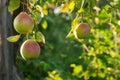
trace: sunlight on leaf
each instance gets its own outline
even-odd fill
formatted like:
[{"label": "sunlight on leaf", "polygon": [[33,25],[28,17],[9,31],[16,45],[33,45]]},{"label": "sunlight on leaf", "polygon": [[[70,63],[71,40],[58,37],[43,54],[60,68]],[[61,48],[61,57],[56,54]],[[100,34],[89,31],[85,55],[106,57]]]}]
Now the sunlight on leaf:
[{"label": "sunlight on leaf", "polygon": [[78,13],[83,13],[84,11],[83,7],[82,9],[81,7],[78,11]]},{"label": "sunlight on leaf", "polygon": [[100,10],[100,8],[96,6],[94,6],[93,9],[95,9],[98,13]]},{"label": "sunlight on leaf", "polygon": [[79,23],[79,20],[77,16],[72,22],[71,26],[71,30],[70,31],[66,37],[69,38],[74,38],[73,35],[74,37],[73,32],[75,28]]},{"label": "sunlight on leaf", "polygon": [[120,25],[120,19],[118,22],[118,25]]},{"label": "sunlight on leaf", "polygon": [[61,10],[62,13],[63,11],[63,13],[68,11],[69,9],[69,5],[68,4],[64,4]]},{"label": "sunlight on leaf", "polygon": [[11,36],[6,39],[10,42],[17,42],[19,39],[21,35],[14,35],[16,36]]},{"label": "sunlight on leaf", "polygon": [[60,74],[55,70],[51,71],[53,72],[48,72],[49,77],[47,77],[47,80],[63,80],[60,76]]},{"label": "sunlight on leaf", "polygon": [[77,16],[72,22],[72,27],[71,25],[72,28],[70,29],[74,30],[79,23],[79,20]]},{"label": "sunlight on leaf", "polygon": [[77,65],[79,66],[74,67],[73,71],[73,75],[78,75],[83,69],[81,65]]},{"label": "sunlight on leaf", "polygon": [[45,8],[42,12],[45,14],[43,15],[48,15],[48,12]]},{"label": "sunlight on leaf", "polygon": [[46,20],[43,20],[41,24],[43,29],[47,29],[48,25]]},{"label": "sunlight on leaf", "polygon": [[39,10],[37,11],[42,12],[42,7],[40,5],[36,5],[36,10]]},{"label": "sunlight on leaf", "polygon": [[71,64],[70,67],[75,67],[76,65],[75,64]]},{"label": "sunlight on leaf", "polygon": [[75,2],[73,1],[71,3],[70,1],[69,7],[71,13],[73,11],[75,6]]}]

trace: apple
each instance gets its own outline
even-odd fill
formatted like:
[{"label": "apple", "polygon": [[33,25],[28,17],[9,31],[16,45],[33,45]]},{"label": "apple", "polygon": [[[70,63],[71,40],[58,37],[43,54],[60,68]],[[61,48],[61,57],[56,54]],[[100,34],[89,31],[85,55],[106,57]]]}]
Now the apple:
[{"label": "apple", "polygon": [[23,58],[23,59],[27,60],[34,59],[38,58],[38,57],[40,54],[40,46],[39,45],[36,41],[29,39],[25,41],[24,41],[20,48],[20,53]]},{"label": "apple", "polygon": [[74,30],[74,33],[73,31],[75,38],[80,39],[86,38],[90,33],[90,28],[88,24],[86,23],[82,23],[78,24]]},{"label": "apple", "polygon": [[34,23],[31,17],[25,12],[20,12],[15,18],[13,23],[14,27],[14,28],[18,33],[23,34],[31,33],[34,27]]}]

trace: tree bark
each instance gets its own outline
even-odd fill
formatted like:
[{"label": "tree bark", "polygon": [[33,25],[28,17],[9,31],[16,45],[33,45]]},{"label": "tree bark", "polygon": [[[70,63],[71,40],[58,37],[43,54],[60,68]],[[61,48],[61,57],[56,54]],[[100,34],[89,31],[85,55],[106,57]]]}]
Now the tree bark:
[{"label": "tree bark", "polygon": [[12,27],[12,18],[10,14],[7,9],[7,6],[8,0],[0,0],[0,80],[22,80],[18,75],[17,70],[16,72],[16,67],[14,65],[14,50],[13,43],[8,42],[6,39],[7,37],[11,36],[13,31],[11,30],[13,30]]}]

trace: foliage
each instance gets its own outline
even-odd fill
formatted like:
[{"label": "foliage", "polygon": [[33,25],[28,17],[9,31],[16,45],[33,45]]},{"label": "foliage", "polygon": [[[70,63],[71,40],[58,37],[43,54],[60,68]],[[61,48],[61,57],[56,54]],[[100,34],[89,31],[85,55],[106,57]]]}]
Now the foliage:
[{"label": "foliage", "polygon": [[[29,10],[31,13],[32,17],[38,26],[38,30],[42,31],[46,38],[46,43],[44,47],[42,48],[42,52],[38,59],[37,60],[27,61],[27,62],[22,59],[21,60],[21,56],[17,55],[18,64],[25,77],[25,80],[119,80],[120,78],[120,1],[118,0],[103,0],[105,1],[99,0],[50,0],[30,0],[30,3]],[[82,22],[85,22],[89,24],[91,28],[91,34],[87,38],[80,40],[74,38],[73,31],[77,24]]]},{"label": "foliage", "polygon": [[20,7],[20,0],[11,0],[8,7],[9,12],[12,12]]}]

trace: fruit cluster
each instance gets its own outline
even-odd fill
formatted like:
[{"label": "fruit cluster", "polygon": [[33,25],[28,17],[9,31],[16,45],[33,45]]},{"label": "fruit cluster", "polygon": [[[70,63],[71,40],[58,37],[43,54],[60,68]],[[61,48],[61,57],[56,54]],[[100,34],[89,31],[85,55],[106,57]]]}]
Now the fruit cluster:
[{"label": "fruit cluster", "polygon": [[[32,37],[31,37],[23,42],[20,48],[20,53],[23,58],[24,59],[26,60],[33,59],[37,58],[39,56],[41,49],[40,45],[37,43],[43,43],[43,44],[45,43],[45,39],[43,34],[41,32],[37,31],[37,32],[33,30],[34,26],[34,23],[31,17],[32,16],[29,16],[26,12],[22,12],[18,14],[15,18],[13,23],[14,27],[14,28],[20,35],[12,36],[8,37],[7,40],[11,42],[15,42],[18,41],[21,35],[22,34],[25,34],[26,36],[30,34],[32,34]],[[79,40],[80,39],[86,38],[90,33],[90,28],[88,24],[86,23],[81,23],[79,24],[74,28],[73,33],[75,37],[75,38]]]},{"label": "fruit cluster", "polygon": [[[34,59],[38,58],[40,53],[41,49],[40,45],[37,43],[45,43],[45,39],[43,34],[42,33],[38,31],[36,33],[33,29],[34,27],[34,23],[31,17],[32,16],[30,16],[25,12],[20,12],[15,18],[13,23],[14,29],[21,35],[11,36],[6,39],[11,42],[15,42],[19,40],[20,36],[23,34],[27,36],[27,40],[25,40],[22,44],[20,48],[20,53],[23,59],[26,60]],[[28,40],[28,35],[31,34],[32,34],[32,38],[31,36]],[[37,40],[36,38],[37,35]]]}]

